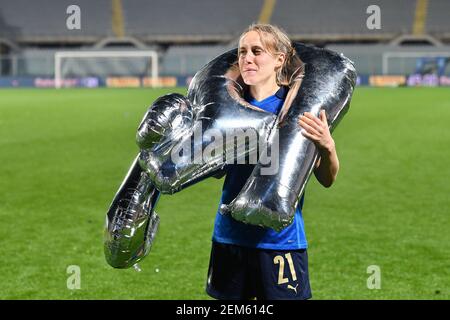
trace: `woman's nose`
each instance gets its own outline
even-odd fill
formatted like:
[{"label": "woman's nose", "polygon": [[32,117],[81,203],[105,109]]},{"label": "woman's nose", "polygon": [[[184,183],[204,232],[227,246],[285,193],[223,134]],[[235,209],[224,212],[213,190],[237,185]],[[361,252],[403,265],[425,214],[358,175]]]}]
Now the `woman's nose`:
[{"label": "woman's nose", "polygon": [[247,53],[244,57],[245,64],[246,63],[253,63],[254,58],[253,54],[249,53]]}]

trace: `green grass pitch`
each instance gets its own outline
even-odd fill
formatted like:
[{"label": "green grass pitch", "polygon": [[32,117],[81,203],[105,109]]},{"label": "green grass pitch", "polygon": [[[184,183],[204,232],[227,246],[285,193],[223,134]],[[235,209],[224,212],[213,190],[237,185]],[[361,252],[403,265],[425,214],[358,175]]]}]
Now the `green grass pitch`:
[{"label": "green grass pitch", "polygon": [[[171,196],[162,196],[156,210],[161,218],[160,229],[151,252],[141,264],[142,271],[113,269],[106,263],[103,253],[103,231],[106,211],[138,149],[134,142],[135,131],[148,106],[162,94],[175,91],[185,93],[185,88],[159,90],[143,89],[66,89],[62,90],[4,89],[0,91],[0,237],[1,241],[0,286],[0,299],[210,299],[204,292],[213,224],[223,181],[211,178]],[[450,299],[450,293],[450,165],[450,90],[442,88],[357,88],[349,111],[334,133],[341,165],[338,181],[329,189],[325,189],[312,177],[306,189],[304,216],[309,244],[310,274],[314,299]],[[81,290],[69,290],[67,267],[75,264],[81,269]],[[377,265],[381,272],[381,289],[367,288],[368,266]]]}]

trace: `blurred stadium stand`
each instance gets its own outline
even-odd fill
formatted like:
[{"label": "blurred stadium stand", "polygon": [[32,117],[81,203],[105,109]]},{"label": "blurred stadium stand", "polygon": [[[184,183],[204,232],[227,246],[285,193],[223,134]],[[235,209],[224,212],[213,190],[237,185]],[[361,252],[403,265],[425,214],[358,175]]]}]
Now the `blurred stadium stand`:
[{"label": "blurred stadium stand", "polygon": [[450,1],[442,0],[443,1],[430,0],[428,6],[428,14],[426,22],[426,32],[431,35],[435,36],[437,38],[447,42],[450,38]]},{"label": "blurred stadium stand", "polygon": [[[294,38],[315,40],[320,39],[329,40],[387,40],[399,35],[410,33],[413,24],[415,9],[415,1],[409,0],[382,1],[360,0],[331,1],[323,0],[307,0],[301,1],[291,0],[277,1],[277,6],[272,18],[272,23],[283,25],[286,31]],[[366,10],[371,4],[376,4],[380,6],[382,15],[382,28],[379,30],[372,30],[365,28],[367,16]]]},{"label": "blurred stadium stand", "polygon": [[[0,37],[6,38],[23,45],[42,44],[55,43],[53,44],[87,43],[91,43],[104,37],[113,35],[111,27],[111,0],[78,0],[74,1],[68,0],[39,0],[35,1],[19,0],[0,0]],[[66,26],[66,20],[68,16],[66,12],[67,7],[75,3],[81,8],[82,20],[82,26],[81,30],[69,30]]]},{"label": "blurred stadium stand", "polygon": [[224,42],[232,40],[250,23],[257,20],[262,4],[262,0],[232,0],[222,1],[200,0],[190,1],[168,0],[155,0],[151,1],[139,0],[123,1],[123,10],[126,23],[126,33],[144,41],[173,42],[179,43],[194,42]]},{"label": "blurred stadium stand", "polygon": [[[289,0],[194,0],[189,2],[181,0],[34,0],[0,0],[0,76],[52,76],[54,72],[54,52],[61,50],[90,50],[95,49],[124,50],[154,50],[158,52],[160,63],[159,71],[161,76],[189,76],[214,57],[235,45],[239,34],[250,24],[257,21],[273,23],[285,29],[293,40],[316,44],[345,54],[354,60],[360,74],[383,74],[383,55],[387,52],[450,53],[450,25],[449,20],[450,0]],[[70,30],[66,27],[67,7],[74,4],[81,8],[81,30]],[[381,29],[370,30],[365,24],[369,15],[366,11],[371,4],[381,8]],[[406,74],[414,71],[416,60],[407,58],[399,64],[390,68],[388,72]],[[134,68],[131,62],[130,69]]]}]

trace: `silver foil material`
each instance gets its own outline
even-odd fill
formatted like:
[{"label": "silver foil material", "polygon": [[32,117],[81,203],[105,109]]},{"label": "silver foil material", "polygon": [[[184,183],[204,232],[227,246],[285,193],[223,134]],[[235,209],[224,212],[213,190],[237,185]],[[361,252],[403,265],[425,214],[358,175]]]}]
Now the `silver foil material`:
[{"label": "silver foil material", "polygon": [[[352,62],[343,56],[331,51],[301,44],[295,44],[295,48],[300,58],[305,64],[305,75],[291,89],[299,88],[292,103],[285,103],[276,121],[279,129],[279,171],[273,175],[261,175],[262,164],[257,164],[246,184],[236,198],[229,205],[222,205],[221,212],[226,213],[231,213],[234,219],[247,223],[271,228],[280,231],[292,223],[297,205],[315,165],[318,155],[318,151],[314,143],[301,134],[298,123],[299,116],[306,112],[310,112],[317,116],[323,108],[326,112],[330,130],[332,132],[348,110],[356,80],[356,72]],[[273,144],[273,136],[268,145]]]},{"label": "silver foil material", "polygon": [[[186,105],[192,105],[192,118],[187,120],[180,109],[177,114],[182,119],[170,126],[169,132],[161,142],[149,149],[148,144],[142,143],[151,131],[147,128],[154,126],[156,131],[162,131],[158,128],[165,126],[166,113],[172,114],[173,107],[169,107],[169,112],[161,112],[158,117],[152,110],[162,105],[170,105],[171,95],[163,97],[152,106],[144,118],[142,123],[147,124],[138,130],[138,143],[141,148],[140,163],[143,169],[149,174],[150,178],[160,192],[168,194],[172,194],[204,179],[224,168],[227,162],[233,161],[239,158],[254,157],[257,150],[257,144],[249,143],[240,153],[235,151],[235,143],[226,140],[234,134],[239,133],[253,133],[257,140],[264,139],[275,123],[276,116],[270,113],[250,105],[243,98],[243,88],[238,81],[239,71],[233,67],[237,57],[236,50],[231,50],[212,61],[196,74],[189,87]],[[206,155],[204,151],[215,149],[220,151]],[[224,139],[214,139],[220,136]]]},{"label": "silver foil material", "polygon": [[159,217],[154,210],[160,194],[151,182],[147,175],[141,168],[138,163],[138,158],[137,156],[112,202],[106,216],[106,225],[104,235],[104,251],[107,262],[114,268],[128,268],[136,264],[140,261],[149,253],[159,225]]},{"label": "silver foil material", "polygon": [[[222,171],[227,164],[245,160],[255,159],[255,167],[245,186],[232,202],[221,207],[222,214],[231,214],[235,220],[280,231],[292,223],[296,206],[317,161],[318,151],[315,145],[301,134],[297,118],[306,111],[318,115],[321,109],[325,109],[331,132],[348,110],[356,79],[356,72],[352,62],[343,56],[331,51],[295,42],[296,52],[305,64],[305,75],[294,80],[282,109],[278,116],[248,104],[243,98],[246,87],[243,83],[236,65],[237,48],[225,53],[214,59],[196,74],[189,87],[187,97],[177,94],[171,94],[158,98],[148,110],[139,126],[136,138],[140,151],[108,211],[105,235],[105,257],[110,265],[117,268],[127,268],[142,260],[149,252],[159,221],[154,209],[160,193],[172,194]],[[277,152],[277,170],[270,174],[263,173],[268,165],[260,156],[261,146]],[[258,143],[245,142],[243,148],[237,147],[234,138],[231,142],[224,138],[237,133],[253,132]],[[207,148],[221,150],[221,152],[204,153]]]}]

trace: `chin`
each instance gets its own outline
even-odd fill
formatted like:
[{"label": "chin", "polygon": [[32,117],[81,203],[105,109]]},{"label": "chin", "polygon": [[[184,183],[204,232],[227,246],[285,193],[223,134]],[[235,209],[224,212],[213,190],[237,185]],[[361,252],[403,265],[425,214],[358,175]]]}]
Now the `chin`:
[{"label": "chin", "polygon": [[247,79],[243,78],[244,83],[247,85],[255,85],[256,83],[257,82],[252,79]]}]

